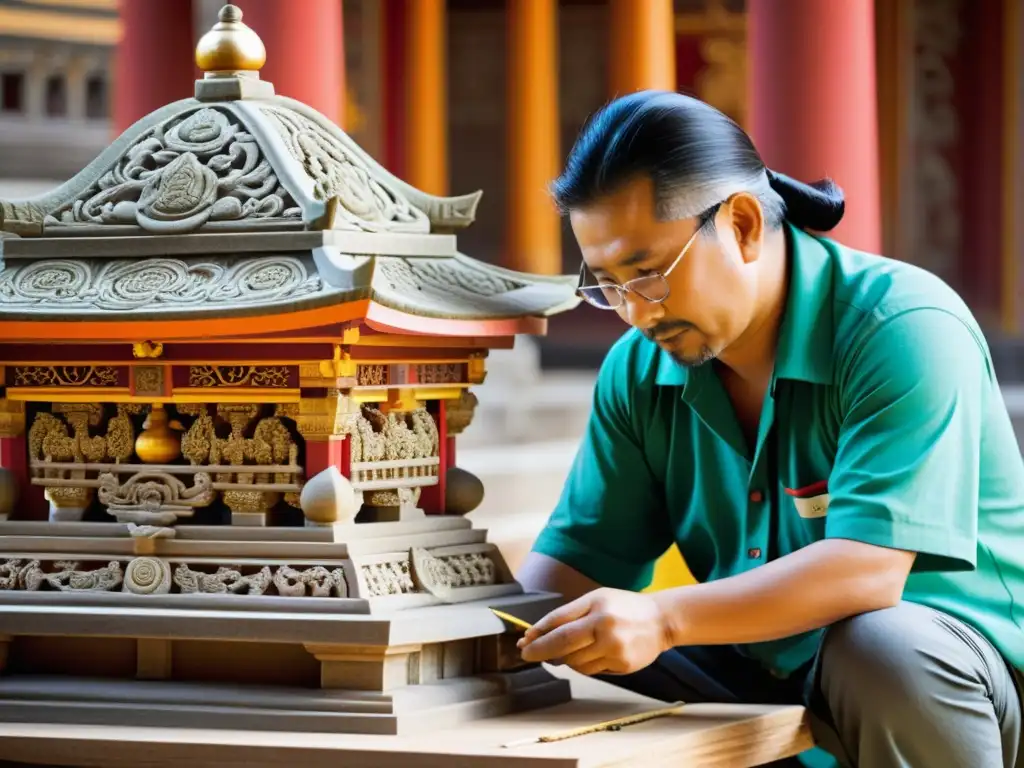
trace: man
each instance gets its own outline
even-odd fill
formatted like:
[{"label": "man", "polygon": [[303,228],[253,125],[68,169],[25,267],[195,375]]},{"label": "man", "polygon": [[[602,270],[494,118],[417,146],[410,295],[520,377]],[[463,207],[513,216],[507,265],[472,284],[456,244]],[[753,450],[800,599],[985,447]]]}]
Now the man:
[{"label": "man", "polygon": [[[747,135],[728,118],[701,102],[672,93],[642,92],[612,102],[586,125],[553,189],[583,252],[580,294],[591,303],[617,313],[634,328],[612,347],[598,375],[591,418],[559,504],[518,576],[527,587],[560,592],[569,601],[540,621],[519,643],[526,661],[554,661],[663,700],[808,704],[819,743],[843,765],[870,768],[1007,768],[1024,765],[1019,688],[1024,658],[1024,468],[982,332],[964,303],[939,279],[906,264],[860,253],[808,232],[832,230],[843,214],[843,195],[829,182],[807,185],[767,171]],[[655,560],[675,542],[700,584],[644,594]]]}]

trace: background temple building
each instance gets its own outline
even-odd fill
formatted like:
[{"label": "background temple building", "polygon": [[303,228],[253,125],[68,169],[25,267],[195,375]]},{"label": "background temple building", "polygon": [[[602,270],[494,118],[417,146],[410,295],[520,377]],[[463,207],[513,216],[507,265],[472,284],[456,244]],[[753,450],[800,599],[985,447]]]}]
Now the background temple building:
[{"label": "background temple building", "polygon": [[[280,91],[331,115],[386,168],[431,193],[479,189],[486,192],[466,246],[488,261],[542,273],[575,272],[579,251],[546,200],[545,185],[554,176],[583,120],[609,97],[640,87],[677,88],[722,108],[752,132],[769,165],[806,180],[830,174],[848,191],[849,214],[836,236],[848,243],[918,263],[944,277],[965,296],[988,332],[1004,379],[1024,376],[1017,343],[1024,331],[1021,225],[1015,222],[1024,176],[1020,154],[1022,85],[1021,12],[1015,0],[829,0],[242,0],[240,5],[270,51],[268,73]],[[158,105],[189,95],[196,72],[188,53],[195,38],[213,22],[221,0],[1,0],[0,5],[0,190],[10,195],[13,180],[34,190],[79,168],[120,131]],[[585,308],[557,320],[542,347],[544,363],[592,368],[621,328],[617,319]]]}]

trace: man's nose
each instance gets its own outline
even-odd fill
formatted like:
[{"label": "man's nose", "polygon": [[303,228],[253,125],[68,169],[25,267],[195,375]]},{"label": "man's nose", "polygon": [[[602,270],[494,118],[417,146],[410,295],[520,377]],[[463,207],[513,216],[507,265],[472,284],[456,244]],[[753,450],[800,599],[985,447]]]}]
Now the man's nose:
[{"label": "man's nose", "polygon": [[624,298],[624,305],[627,322],[631,325],[641,330],[647,330],[653,328],[660,320],[663,314],[663,309],[659,303],[651,302],[632,292],[626,291]]}]

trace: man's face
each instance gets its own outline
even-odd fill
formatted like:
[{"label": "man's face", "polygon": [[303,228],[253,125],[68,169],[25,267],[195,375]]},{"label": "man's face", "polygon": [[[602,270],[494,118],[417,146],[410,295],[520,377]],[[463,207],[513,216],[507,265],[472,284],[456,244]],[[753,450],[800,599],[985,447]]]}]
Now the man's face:
[{"label": "man's face", "polygon": [[[758,220],[753,234],[760,243],[760,208],[755,199],[742,194],[722,206],[715,217],[715,229],[699,233],[667,278],[670,295],[661,303],[650,302],[628,290],[617,312],[623,320],[641,331],[685,366],[698,366],[717,357],[744,332],[751,322],[755,306],[757,278],[752,267],[759,247],[751,248],[750,216]],[[656,218],[652,180],[640,177],[592,204],[570,213],[570,221],[591,277],[586,282],[623,284],[638,277],[667,271],[700,225],[696,218],[662,221]]]}]

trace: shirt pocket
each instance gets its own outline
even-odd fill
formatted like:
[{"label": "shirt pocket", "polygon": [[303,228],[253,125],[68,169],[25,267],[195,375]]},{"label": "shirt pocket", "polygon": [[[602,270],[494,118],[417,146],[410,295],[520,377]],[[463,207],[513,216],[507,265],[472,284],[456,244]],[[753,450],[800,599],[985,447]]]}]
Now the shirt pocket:
[{"label": "shirt pocket", "polygon": [[828,480],[824,479],[801,487],[795,488],[784,487],[785,492],[798,516],[805,519],[819,519],[827,516],[829,503]]}]

